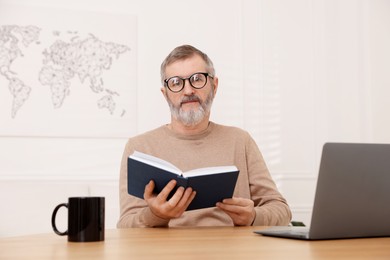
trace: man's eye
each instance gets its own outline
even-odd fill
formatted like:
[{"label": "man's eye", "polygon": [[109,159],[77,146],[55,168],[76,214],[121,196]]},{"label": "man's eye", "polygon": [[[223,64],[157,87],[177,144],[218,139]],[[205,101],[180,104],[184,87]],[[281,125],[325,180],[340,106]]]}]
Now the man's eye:
[{"label": "man's eye", "polygon": [[200,75],[193,75],[192,78],[192,82],[200,81],[202,79],[198,76]]},{"label": "man's eye", "polygon": [[172,79],[171,80],[171,85],[173,86],[177,86],[181,84],[180,82],[181,82],[179,78],[174,78]]}]

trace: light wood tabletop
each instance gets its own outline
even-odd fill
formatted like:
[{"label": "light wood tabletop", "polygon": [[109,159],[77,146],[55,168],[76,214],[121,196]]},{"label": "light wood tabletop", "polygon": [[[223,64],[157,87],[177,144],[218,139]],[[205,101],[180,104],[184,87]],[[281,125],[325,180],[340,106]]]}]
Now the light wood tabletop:
[{"label": "light wood tabletop", "polygon": [[390,259],[390,237],[315,241],[304,241],[288,239],[267,237],[253,233],[254,230],[259,230],[265,227],[215,227],[211,228],[139,228],[106,230],[105,241],[101,242],[92,242],[82,243],[68,242],[66,237],[61,237],[54,234],[41,234],[0,239],[0,259],[37,259],[41,260],[50,259],[107,259],[111,260],[122,259],[195,259],[199,260],[210,259],[330,259]]}]

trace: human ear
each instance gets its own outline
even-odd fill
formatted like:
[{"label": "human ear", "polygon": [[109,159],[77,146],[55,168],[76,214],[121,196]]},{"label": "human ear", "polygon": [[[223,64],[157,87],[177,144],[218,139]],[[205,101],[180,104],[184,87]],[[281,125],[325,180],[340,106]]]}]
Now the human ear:
[{"label": "human ear", "polygon": [[211,80],[213,80],[214,86],[214,97],[217,92],[218,86],[218,81],[219,83],[218,77],[215,77]]},{"label": "human ear", "polygon": [[167,98],[166,88],[165,87],[161,87],[160,90],[163,95],[166,100]]}]

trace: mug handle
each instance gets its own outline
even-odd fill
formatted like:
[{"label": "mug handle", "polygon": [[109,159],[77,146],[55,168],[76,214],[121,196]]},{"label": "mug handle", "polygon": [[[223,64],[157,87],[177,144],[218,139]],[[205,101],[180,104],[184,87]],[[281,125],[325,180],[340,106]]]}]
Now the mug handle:
[{"label": "mug handle", "polygon": [[63,236],[68,234],[68,233],[67,229],[65,232],[61,232],[57,229],[55,221],[56,215],[58,210],[63,206],[67,208],[68,208],[68,204],[67,203],[63,203],[58,205],[57,205],[52,214],[52,227],[54,231],[57,235]]}]

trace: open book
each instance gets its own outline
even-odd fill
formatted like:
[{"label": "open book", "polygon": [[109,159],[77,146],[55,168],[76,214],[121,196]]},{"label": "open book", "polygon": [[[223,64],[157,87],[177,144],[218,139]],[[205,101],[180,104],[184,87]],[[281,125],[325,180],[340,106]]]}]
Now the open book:
[{"label": "open book", "polygon": [[151,179],[155,182],[155,193],[159,193],[166,185],[170,180],[174,179],[177,181],[177,185],[170,195],[171,197],[178,187],[181,186],[185,188],[190,187],[197,192],[196,196],[187,209],[190,210],[210,207],[214,207],[216,203],[226,198],[231,198],[233,194],[239,171],[236,166],[222,166],[201,168],[183,172],[172,164],[159,158],[136,151],[128,157],[128,192],[129,194],[143,199],[144,189]]}]

